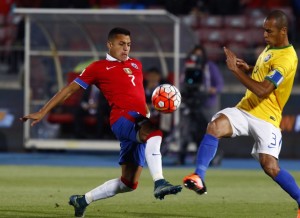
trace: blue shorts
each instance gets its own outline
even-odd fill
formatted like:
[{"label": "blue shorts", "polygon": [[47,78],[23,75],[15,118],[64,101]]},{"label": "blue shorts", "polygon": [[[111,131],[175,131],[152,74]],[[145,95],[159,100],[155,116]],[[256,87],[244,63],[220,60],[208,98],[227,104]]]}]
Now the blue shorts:
[{"label": "blue shorts", "polygon": [[[137,141],[137,134],[138,130],[135,122],[134,121],[122,116],[111,126],[112,131],[120,142],[120,151],[119,164],[121,165],[124,163],[133,163],[139,166],[144,166],[145,162],[145,143],[141,143]],[[135,119],[142,118],[143,118],[143,116],[136,112],[128,112],[129,116]]]}]

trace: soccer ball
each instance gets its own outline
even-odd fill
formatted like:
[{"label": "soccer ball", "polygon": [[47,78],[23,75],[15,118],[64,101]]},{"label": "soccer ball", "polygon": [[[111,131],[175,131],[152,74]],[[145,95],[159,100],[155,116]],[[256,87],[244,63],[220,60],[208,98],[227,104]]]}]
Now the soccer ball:
[{"label": "soccer ball", "polygon": [[155,109],[163,113],[171,113],[178,109],[181,103],[181,94],[177,88],[173,85],[169,84],[162,84],[155,88],[152,95],[152,103]]}]

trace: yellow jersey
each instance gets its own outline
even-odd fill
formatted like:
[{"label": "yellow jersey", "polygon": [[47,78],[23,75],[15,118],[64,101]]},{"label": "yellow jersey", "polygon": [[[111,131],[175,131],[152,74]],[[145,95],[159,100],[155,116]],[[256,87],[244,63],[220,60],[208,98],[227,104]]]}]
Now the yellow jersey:
[{"label": "yellow jersey", "polygon": [[285,47],[275,48],[270,48],[269,44],[260,55],[257,60],[252,72],[251,79],[261,82],[266,79],[272,82],[276,88],[273,91],[267,98],[261,98],[257,97],[254,93],[247,89],[245,95],[237,105],[236,107],[245,111],[260,119],[264,120],[270,123],[279,128],[282,117],[282,112],[285,105],[291,93],[292,88],[297,68],[298,60],[296,52],[293,46],[291,45]]}]

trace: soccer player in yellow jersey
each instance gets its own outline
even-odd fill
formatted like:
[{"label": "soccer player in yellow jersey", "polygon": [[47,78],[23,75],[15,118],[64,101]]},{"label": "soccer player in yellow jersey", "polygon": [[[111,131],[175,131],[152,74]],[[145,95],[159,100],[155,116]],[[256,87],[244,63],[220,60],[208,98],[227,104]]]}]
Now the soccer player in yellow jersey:
[{"label": "soccer player in yellow jersey", "polygon": [[[276,10],[270,13],[266,18],[263,25],[265,42],[268,44],[258,58],[254,67],[250,66],[244,61],[240,59],[228,48],[224,48],[228,68],[233,74],[247,89],[245,95],[235,107],[223,109],[215,114],[208,125],[206,133],[200,144],[197,156],[197,165],[194,173],[185,177],[183,180],[184,186],[200,194],[207,193],[207,189],[204,182],[207,169],[217,150],[219,139],[226,137],[247,136],[249,135],[253,137],[255,142],[253,146],[252,153],[253,157],[258,160],[265,173],[269,176],[300,205],[300,190],[295,180],[290,173],[279,167],[278,160],[282,142],[282,135],[279,127],[282,116],[282,111],[291,93],[298,62],[297,56],[293,46],[289,43],[288,36],[288,18],[282,11]],[[300,218],[300,210],[298,210],[298,218]]]}]

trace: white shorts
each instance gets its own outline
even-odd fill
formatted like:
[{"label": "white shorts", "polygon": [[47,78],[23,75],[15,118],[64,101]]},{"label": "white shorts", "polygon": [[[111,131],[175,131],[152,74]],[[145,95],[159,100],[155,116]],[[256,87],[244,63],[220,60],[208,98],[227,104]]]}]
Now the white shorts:
[{"label": "white shorts", "polygon": [[233,129],[233,133],[231,137],[242,136],[252,136],[255,142],[251,154],[255,159],[259,160],[259,153],[268,154],[273,156],[278,159],[279,154],[281,149],[282,141],[282,137],[281,130],[273,125],[263,120],[259,119],[248,113],[235,107],[231,108],[226,108],[220,111],[213,116],[212,120],[216,119],[221,113],[227,116]]}]

